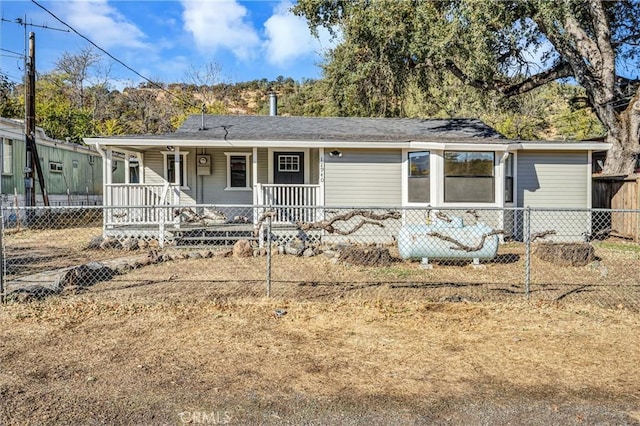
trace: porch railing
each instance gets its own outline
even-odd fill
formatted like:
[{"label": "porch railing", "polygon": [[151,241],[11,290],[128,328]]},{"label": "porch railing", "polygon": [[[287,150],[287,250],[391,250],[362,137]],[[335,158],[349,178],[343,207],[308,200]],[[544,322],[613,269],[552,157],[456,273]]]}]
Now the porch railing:
[{"label": "porch railing", "polygon": [[173,220],[172,207],[179,204],[180,191],[178,185],[158,184],[154,185],[144,184],[106,184],[105,205],[107,209],[105,213],[105,226],[130,224],[155,225]]},{"label": "porch railing", "polygon": [[268,184],[258,184],[256,190],[256,203],[259,205],[268,205],[273,206],[276,215],[273,221],[277,223],[308,222],[316,221],[317,206],[322,205],[320,195],[320,186],[307,184],[290,185]]}]

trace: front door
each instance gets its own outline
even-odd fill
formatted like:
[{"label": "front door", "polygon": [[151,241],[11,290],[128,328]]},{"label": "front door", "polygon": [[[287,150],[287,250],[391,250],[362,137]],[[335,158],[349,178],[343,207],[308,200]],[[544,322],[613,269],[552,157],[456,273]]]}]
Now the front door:
[{"label": "front door", "polygon": [[304,152],[274,152],[274,184],[304,184]]}]

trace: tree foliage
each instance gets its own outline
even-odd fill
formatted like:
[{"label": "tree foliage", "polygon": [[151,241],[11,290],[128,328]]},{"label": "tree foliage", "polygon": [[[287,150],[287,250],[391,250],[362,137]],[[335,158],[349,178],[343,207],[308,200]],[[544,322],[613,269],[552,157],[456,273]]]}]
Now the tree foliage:
[{"label": "tree foliage", "polygon": [[333,94],[343,114],[381,115],[396,114],[401,107],[398,101],[417,86],[425,93],[440,85],[446,74],[451,75],[467,86],[506,97],[521,95],[559,79],[571,78],[583,87],[587,102],[607,131],[607,141],[614,145],[605,171],[612,173],[629,173],[633,167],[633,157],[639,153],[640,97],[637,82],[623,77],[624,65],[636,69],[640,52],[640,3],[636,0],[607,1],[595,0],[511,0],[495,2],[472,0],[343,0],[299,0],[293,11],[307,19],[313,32],[323,25],[340,38],[340,43],[329,53],[325,67],[325,75],[335,88]]}]

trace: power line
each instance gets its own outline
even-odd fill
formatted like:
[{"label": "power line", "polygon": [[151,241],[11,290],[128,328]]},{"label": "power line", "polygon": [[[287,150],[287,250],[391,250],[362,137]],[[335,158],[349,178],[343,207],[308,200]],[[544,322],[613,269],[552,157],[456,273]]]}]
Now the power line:
[{"label": "power line", "polygon": [[8,20],[4,18],[0,18],[1,21],[15,24],[23,26],[28,26],[46,29],[64,32],[70,32],[69,30],[52,27],[47,26],[46,24],[44,25],[40,25],[31,23],[27,23],[21,18],[16,18],[14,21]]},{"label": "power line", "polygon": [[177,96],[177,95],[166,89],[137,71],[110,53],[82,34],[39,3],[35,0],[30,0],[36,5],[46,12],[77,35],[88,42],[93,46],[124,67],[153,86],[157,88],[180,101],[193,106],[198,106],[193,103]]},{"label": "power line", "polygon": [[[0,51],[2,51],[13,54],[13,55],[17,55],[17,57],[22,58],[24,58],[24,54],[22,53],[16,52],[8,49],[0,48]],[[2,55],[5,56],[9,57],[9,55]]]}]

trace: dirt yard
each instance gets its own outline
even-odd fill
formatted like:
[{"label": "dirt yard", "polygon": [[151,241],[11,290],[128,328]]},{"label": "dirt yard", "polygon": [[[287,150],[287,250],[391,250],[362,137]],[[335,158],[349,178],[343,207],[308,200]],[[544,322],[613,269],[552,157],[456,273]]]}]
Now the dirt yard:
[{"label": "dirt yard", "polygon": [[[389,285],[292,284],[274,280],[273,299],[263,298],[265,281],[206,280],[199,263],[216,259],[204,259],[151,266],[94,286],[87,293],[54,297],[41,302],[0,306],[0,424],[355,424],[640,424],[640,313],[624,309],[601,309],[587,304],[527,302],[520,298],[502,302],[427,303],[427,287],[399,290]],[[265,259],[229,259],[237,270]]]}]

